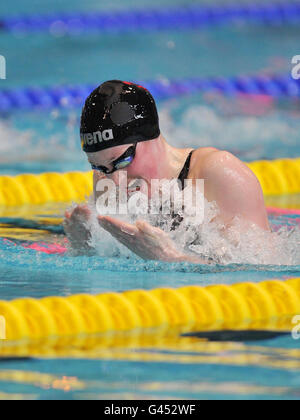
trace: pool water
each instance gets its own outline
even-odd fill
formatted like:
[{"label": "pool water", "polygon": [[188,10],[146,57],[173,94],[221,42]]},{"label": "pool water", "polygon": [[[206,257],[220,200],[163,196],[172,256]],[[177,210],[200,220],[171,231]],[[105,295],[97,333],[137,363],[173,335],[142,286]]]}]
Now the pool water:
[{"label": "pool water", "polygon": [[[215,342],[204,341],[195,337],[157,337],[145,344],[130,342],[108,348],[98,347],[88,350],[66,348],[64,352],[25,359],[0,360],[0,398],[35,399],[149,399],[169,398],[250,399],[300,399],[300,344],[288,334],[251,342],[247,337]],[[299,53],[299,28],[293,25],[284,27],[240,25],[207,28],[202,30],[170,31],[136,34],[77,35],[57,38],[44,33],[19,37],[3,33],[0,54],[5,55],[8,65],[8,79],[0,82],[0,89],[37,85],[41,86],[62,84],[99,83],[107,79],[147,80],[183,78],[199,76],[227,76],[256,73],[286,73],[290,71],[291,57]],[[292,265],[263,265],[235,264],[211,266],[146,262],[132,256],[110,256],[78,257],[40,252],[30,248],[31,243],[66,245],[61,221],[68,204],[6,209],[0,210],[0,297],[9,300],[19,297],[67,296],[78,293],[92,293],[190,285],[229,284],[246,281],[256,282],[267,279],[300,277],[299,248]],[[213,146],[231,151],[245,161],[300,156],[300,134],[299,99],[291,100],[249,97],[226,98],[216,94],[195,95],[159,102],[162,130],[170,143],[179,147]],[[0,115],[0,173],[10,175],[27,172],[85,170],[89,169],[80,147],[78,132],[80,109],[53,109],[49,111],[20,111]],[[32,0],[25,8],[23,2],[16,0],[13,11],[0,4],[0,16],[82,10],[82,2],[69,0],[36,2]],[[274,231],[283,226],[291,231],[299,229],[300,215],[269,215]],[[94,0],[84,2],[84,11],[133,8],[136,4],[130,0],[114,2],[113,6]],[[300,209],[300,196],[267,198],[267,206]],[[140,8],[195,4],[185,0],[143,1],[138,4]]]}]

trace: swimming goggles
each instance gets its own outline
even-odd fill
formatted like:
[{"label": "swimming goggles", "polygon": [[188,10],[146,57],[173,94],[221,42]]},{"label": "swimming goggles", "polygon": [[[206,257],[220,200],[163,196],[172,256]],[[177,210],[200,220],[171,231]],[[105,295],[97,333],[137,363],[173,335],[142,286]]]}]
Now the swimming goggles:
[{"label": "swimming goggles", "polygon": [[135,144],[135,145],[128,148],[126,152],[117,159],[110,164],[113,166],[113,169],[111,170],[104,166],[100,166],[92,165],[92,169],[95,170],[99,171],[107,175],[115,172],[121,169],[124,169],[130,165],[133,161],[135,157],[136,153],[137,144]]}]

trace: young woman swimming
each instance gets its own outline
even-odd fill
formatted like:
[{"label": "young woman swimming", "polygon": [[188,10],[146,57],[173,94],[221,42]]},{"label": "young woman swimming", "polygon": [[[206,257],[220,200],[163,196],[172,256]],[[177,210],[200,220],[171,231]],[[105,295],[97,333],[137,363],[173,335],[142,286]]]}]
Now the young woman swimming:
[{"label": "young woman swimming", "polygon": [[[97,200],[97,182],[104,178],[112,180],[117,186],[119,182],[119,170],[126,171],[128,185],[138,179],[150,186],[153,179],[178,179],[184,187],[184,179],[196,180],[200,179],[204,180],[204,197],[210,202],[216,202],[219,212],[216,221],[221,223],[225,230],[231,227],[236,217],[240,220],[240,230],[249,229],[249,224],[253,224],[264,230],[270,230],[262,189],[257,178],[245,164],[228,152],[209,147],[204,147],[193,150],[176,148],[167,143],[160,131],[158,114],[155,102],[150,92],[141,86],[123,81],[114,80],[106,82],[93,91],[86,101],[81,118],[81,143],[94,172],[94,193]],[[115,218],[99,215],[99,224],[120,242],[141,258],[174,262],[180,261],[203,262],[200,258],[186,255],[179,251],[166,233],[144,221],[138,221],[133,225]],[[66,212],[65,229],[73,247],[85,251],[89,249],[87,221],[91,216],[91,211],[86,205],[80,205],[71,212]]]}]

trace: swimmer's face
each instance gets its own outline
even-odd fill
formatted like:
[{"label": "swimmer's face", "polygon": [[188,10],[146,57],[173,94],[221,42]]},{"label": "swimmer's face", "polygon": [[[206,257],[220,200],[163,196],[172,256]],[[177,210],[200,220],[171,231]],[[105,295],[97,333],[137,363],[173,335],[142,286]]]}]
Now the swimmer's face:
[{"label": "swimmer's face", "polygon": [[97,153],[93,153],[88,155],[88,159],[91,165],[93,170],[108,177],[113,179],[116,172],[127,169],[133,162],[135,158],[137,145],[136,144],[132,145],[128,145],[124,151],[124,146],[118,148],[119,150],[108,149],[105,153],[101,152],[101,155]]},{"label": "swimmer's face", "polygon": [[[157,178],[156,173],[156,160],[151,151],[151,147],[155,141],[137,143],[137,145],[134,158],[128,166],[120,169],[127,172],[128,183],[134,179],[144,179],[150,186],[151,179]],[[114,162],[124,155],[134,145],[126,145],[118,146],[95,153],[87,153],[88,160],[93,167],[101,167],[105,168],[109,171],[113,170],[113,166],[112,162]],[[110,174],[106,174],[106,176],[114,181],[116,185],[118,185],[119,179],[118,170]]]},{"label": "swimmer's face", "polygon": [[108,176],[114,173],[119,170],[128,168],[132,163],[135,157],[136,149],[136,145],[128,145],[124,146],[120,146],[95,153],[88,153],[88,159],[91,165],[93,170],[98,171]]}]

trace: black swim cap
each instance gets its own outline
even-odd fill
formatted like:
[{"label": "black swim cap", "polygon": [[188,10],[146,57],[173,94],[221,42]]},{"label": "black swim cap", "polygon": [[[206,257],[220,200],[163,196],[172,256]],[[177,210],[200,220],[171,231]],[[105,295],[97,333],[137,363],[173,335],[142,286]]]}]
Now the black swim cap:
[{"label": "black swim cap", "polygon": [[150,92],[141,86],[127,82],[113,80],[104,83],[94,90],[87,99],[82,112],[81,121],[81,127],[80,131],[82,148],[85,152],[97,152],[109,148],[121,145],[151,140],[157,138],[160,134],[159,121],[158,114],[155,102]]}]

